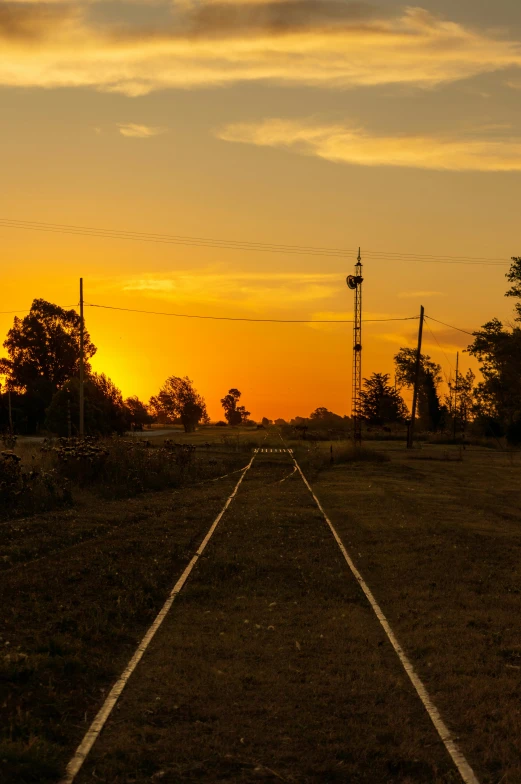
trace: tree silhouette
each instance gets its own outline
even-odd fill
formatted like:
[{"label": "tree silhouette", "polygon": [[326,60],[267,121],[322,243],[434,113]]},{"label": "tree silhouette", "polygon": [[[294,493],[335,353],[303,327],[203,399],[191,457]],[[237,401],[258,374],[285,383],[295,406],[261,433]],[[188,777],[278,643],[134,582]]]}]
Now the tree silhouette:
[{"label": "tree silhouette", "polygon": [[368,424],[379,426],[396,423],[405,422],[408,416],[408,410],[401,396],[389,383],[389,374],[373,373],[368,379],[364,379],[364,387],[360,394],[361,410],[362,416]]},{"label": "tree silhouette", "polygon": [[220,401],[224,410],[225,417],[230,425],[239,425],[247,420],[250,415],[250,412],[246,410],[244,406],[238,406],[238,402],[241,396],[241,392],[237,389],[234,388],[229,390],[228,394]]},{"label": "tree silhouette", "polygon": [[[420,354],[420,367],[418,397],[418,411],[420,423],[428,430],[437,431],[441,423],[443,412],[438,393],[438,386],[441,381],[441,366],[431,360],[429,355]],[[397,383],[410,388],[414,385],[417,353],[416,349],[406,348],[401,348],[394,358]]]},{"label": "tree silhouette", "polygon": [[[129,428],[129,416],[120,391],[107,375],[91,373],[85,381],[84,387],[85,409],[85,432],[90,435],[110,435],[115,432],[120,434]],[[56,392],[47,410],[46,423],[47,428],[52,432],[62,436],[68,436],[68,415],[70,411],[71,423],[71,432],[73,436],[77,435],[77,425],[79,418],[79,381],[76,377],[66,382],[61,389]]]},{"label": "tree silhouette", "polygon": [[126,399],[124,403],[128,413],[129,423],[134,426],[142,429],[143,426],[153,422],[154,418],[149,412],[146,405],[136,396],[133,396]]},{"label": "tree silhouette", "polygon": [[204,398],[197,393],[193,386],[193,382],[187,377],[170,376],[166,381],[157,396],[150,399],[150,406],[153,412],[163,420],[170,423],[181,422],[186,432],[193,432],[199,423],[209,421]]},{"label": "tree silhouette", "polygon": [[[54,394],[70,379],[78,375],[80,354],[80,315],[73,310],[66,310],[42,299],[34,299],[29,314],[22,318],[15,317],[14,322],[3,345],[7,349],[8,357],[0,360],[0,375],[5,375],[8,389],[24,394],[23,405],[29,429],[34,429],[44,422],[46,407],[50,404]],[[85,369],[88,374],[90,368],[88,361],[96,352],[96,348],[91,341],[89,333],[84,331],[84,345]]]}]

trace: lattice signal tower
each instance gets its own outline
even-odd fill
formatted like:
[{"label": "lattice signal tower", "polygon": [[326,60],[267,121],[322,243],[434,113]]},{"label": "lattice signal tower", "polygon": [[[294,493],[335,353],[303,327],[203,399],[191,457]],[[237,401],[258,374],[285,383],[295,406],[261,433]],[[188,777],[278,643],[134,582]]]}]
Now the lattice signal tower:
[{"label": "lattice signal tower", "polygon": [[362,430],[361,403],[360,396],[362,381],[362,283],[363,281],[360,248],[355,266],[354,275],[349,275],[346,280],[348,287],[354,291],[354,312],[353,345],[352,390],[352,405],[353,435],[355,445],[361,445],[362,437]]}]

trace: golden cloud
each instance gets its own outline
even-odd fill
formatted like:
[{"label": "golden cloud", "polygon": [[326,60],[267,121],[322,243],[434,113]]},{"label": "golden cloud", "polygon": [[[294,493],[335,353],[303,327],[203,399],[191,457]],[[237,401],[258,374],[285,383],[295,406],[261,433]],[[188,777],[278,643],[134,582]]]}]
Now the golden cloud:
[{"label": "golden cloud", "polygon": [[121,135],[134,138],[148,138],[165,133],[167,129],[160,127],[153,127],[140,124],[128,123],[126,124],[118,124],[119,131]]},{"label": "golden cloud", "polygon": [[241,123],[229,125],[217,132],[218,137],[227,141],[247,143],[263,146],[289,148],[303,154],[316,156],[330,161],[367,166],[394,166],[453,171],[521,171],[521,137],[464,136],[408,135],[374,135],[361,128],[274,119],[269,119],[257,124]]},{"label": "golden cloud", "polygon": [[143,22],[131,21],[123,12],[116,23],[111,15],[103,16],[103,3],[75,1],[57,3],[4,2],[0,9],[0,85],[41,87],[84,86],[136,96],[160,89],[227,85],[238,82],[269,81],[281,84],[300,84],[339,88],[397,83],[433,86],[503,69],[521,67],[521,44],[436,17],[422,8],[410,7],[394,16],[384,16],[369,5],[328,0],[280,0],[276,2],[204,2],[163,3],[164,21],[152,23],[143,11]]}]

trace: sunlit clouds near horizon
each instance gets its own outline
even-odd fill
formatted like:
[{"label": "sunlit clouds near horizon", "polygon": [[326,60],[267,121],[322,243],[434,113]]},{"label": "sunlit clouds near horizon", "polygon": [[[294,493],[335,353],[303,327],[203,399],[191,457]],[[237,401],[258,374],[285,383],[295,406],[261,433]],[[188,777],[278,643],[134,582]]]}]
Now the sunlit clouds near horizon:
[{"label": "sunlit clouds near horizon", "polygon": [[[509,258],[521,254],[519,235],[519,179],[521,171],[521,18],[518,1],[422,0],[417,4],[321,0],[8,0],[0,3],[0,87],[2,187],[0,198],[3,272],[0,322],[2,342],[12,324],[11,309],[27,310],[35,297],[61,304],[78,303],[78,278],[83,277],[88,305],[86,323],[98,348],[93,367],[110,375],[125,393],[150,398],[169,374],[188,375],[205,396],[212,416],[221,416],[219,400],[229,387],[239,387],[253,416],[293,416],[323,405],[344,414],[350,411],[352,332],[352,319],[353,296],[346,283],[361,245],[364,268],[363,374],[393,373],[393,356],[401,346],[415,346],[420,305],[432,317],[470,332],[496,316],[508,324],[513,304],[504,298]],[[428,320],[424,336],[426,351],[447,370],[460,350],[460,368],[476,367],[476,360],[463,352],[471,337]],[[370,319],[405,319],[379,323]]]}]

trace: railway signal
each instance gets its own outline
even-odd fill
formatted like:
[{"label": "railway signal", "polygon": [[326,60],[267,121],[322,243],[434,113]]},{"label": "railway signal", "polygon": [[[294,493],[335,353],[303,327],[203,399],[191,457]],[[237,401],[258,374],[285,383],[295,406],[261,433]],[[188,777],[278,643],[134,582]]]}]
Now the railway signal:
[{"label": "railway signal", "polygon": [[362,439],[362,430],[361,403],[360,396],[362,380],[362,286],[363,279],[362,274],[361,252],[359,248],[357,262],[355,265],[354,275],[349,275],[346,279],[347,287],[354,291],[354,312],[353,345],[352,390],[352,404],[353,436],[355,445],[361,445]]}]

